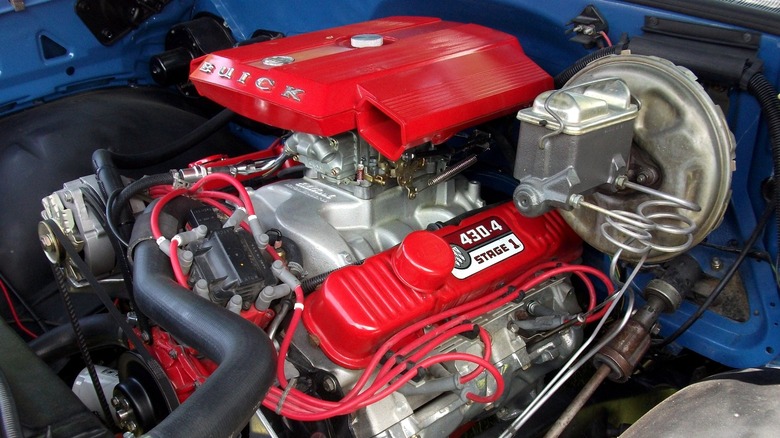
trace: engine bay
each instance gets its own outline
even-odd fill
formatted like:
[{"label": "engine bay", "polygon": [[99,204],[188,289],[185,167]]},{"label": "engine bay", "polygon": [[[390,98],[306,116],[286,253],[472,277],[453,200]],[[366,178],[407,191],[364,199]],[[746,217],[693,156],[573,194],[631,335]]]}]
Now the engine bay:
[{"label": "engine bay", "polygon": [[[682,15],[645,16],[644,35],[627,35],[632,26],[616,19],[611,32],[598,8],[615,14],[614,1],[589,5],[566,26],[584,58],[558,66],[522,30],[467,16],[438,18],[413,11],[342,20],[301,31],[261,29],[244,6],[205,1],[186,7],[176,2],[144,3],[125,27],[102,2],[77,1],[76,14],[103,49],[137,47],[152,84],[110,85],[117,77],[62,91],[57,101],[36,104],[21,98],[0,107],[8,134],[2,162],[14,179],[38,182],[7,190],[8,202],[24,197],[0,222],[25,228],[5,243],[1,282],[10,314],[2,348],[16,353],[0,364],[0,389],[9,394],[2,436],[430,437],[435,436],[649,436],[643,425],[664,419],[652,414],[614,424],[593,410],[658,397],[642,413],[719,372],[772,365],[778,350],[775,205],[771,151],[780,154],[776,79],[780,56],[757,45],[762,34],[734,31]],[[737,427],[738,432],[770,430],[779,423],[770,417]],[[59,63],[57,36],[46,36],[44,58]],[[691,403],[701,410],[716,405],[712,398]],[[52,387],[50,395],[26,396],[40,387]],[[547,14],[530,5],[514,5],[530,14]],[[632,5],[636,17],[653,10]],[[39,178],[23,175],[46,167]],[[770,31],[761,44],[778,40]],[[73,150],[63,154],[59,138]]]}]

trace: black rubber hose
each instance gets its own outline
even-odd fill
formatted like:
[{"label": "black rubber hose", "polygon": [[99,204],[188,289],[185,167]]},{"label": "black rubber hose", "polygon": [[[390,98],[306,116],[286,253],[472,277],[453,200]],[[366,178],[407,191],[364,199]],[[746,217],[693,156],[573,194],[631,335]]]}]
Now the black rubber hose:
[{"label": "black rubber hose", "polygon": [[0,368],[0,430],[2,438],[25,438],[22,430],[21,423],[9,383]]},{"label": "black rubber hose", "polygon": [[358,266],[363,264],[365,260],[361,260],[354,263],[327,271],[305,279],[301,281],[301,285],[305,296],[306,296],[315,291],[325,280],[330,275],[335,272],[348,266]]},{"label": "black rubber hose", "polygon": [[104,199],[116,190],[124,188],[118,168],[114,164],[112,152],[106,149],[96,149],[92,155],[92,163],[98,183]]},{"label": "black rubber hose", "polygon": [[[76,336],[71,325],[65,324],[51,330],[29,343],[30,348],[39,358],[48,363],[79,353]],[[126,346],[122,338],[119,327],[110,314],[104,313],[81,317],[79,321],[88,349],[93,350],[97,348],[109,346]]]},{"label": "black rubber hose", "polygon": [[[134,251],[135,296],[140,310],[182,342],[219,364],[217,369],[198,390],[164,420],[147,434],[152,437],[231,437],[237,435],[260,405],[274,378],[275,373],[276,353],[268,336],[257,327],[241,317],[199,297],[173,280],[169,259],[160,251],[155,242],[144,237],[152,234],[149,219],[152,205],[137,221],[133,231],[134,240],[141,238]],[[169,236],[177,231],[161,220],[162,233]]]},{"label": "black rubber hose", "polygon": [[172,173],[167,172],[164,173],[146,176],[135,181],[123,188],[114,201],[114,205],[118,208],[127,204],[132,197],[155,186],[162,185],[172,185],[174,181],[174,177]]},{"label": "black rubber hose", "polygon": [[124,220],[120,223],[117,223],[118,218],[125,217],[124,213],[131,198],[145,190],[158,185],[172,185],[175,179],[171,173],[164,173],[143,177],[131,183],[125,187],[119,192],[113,191],[106,201],[106,212],[107,222],[111,232],[126,246],[128,246],[127,238],[129,233],[128,230],[132,223],[132,219]]},{"label": "black rubber hose", "polygon": [[331,274],[337,270],[342,268],[338,268],[336,269],[327,271],[305,279],[301,281],[301,285],[304,292],[304,295],[308,295],[316,290],[317,287],[324,282],[327,277]]},{"label": "black rubber hose", "polygon": [[[156,149],[142,154],[130,155],[119,154],[111,151],[105,150],[104,164],[108,169],[112,168],[129,169],[137,169],[150,166],[176,157],[204,140],[228,124],[235,114],[234,112],[228,109],[224,109],[191,132],[163,148]],[[93,160],[95,156],[93,153]]]},{"label": "black rubber hose", "polygon": [[591,53],[580,59],[560,73],[554,77],[555,89],[560,88],[564,85],[578,72],[590,63],[598,59],[618,53],[623,50],[627,45],[627,43],[623,44],[619,44],[603,48]]},{"label": "black rubber hose", "polygon": [[[774,202],[776,206],[780,206],[780,102],[777,89],[772,85],[762,73],[757,73],[752,76],[748,83],[748,91],[757,99],[760,104],[768,126],[772,155],[774,179]],[[775,212],[778,229],[780,229],[780,208],[776,208]],[[777,239],[778,251],[780,251],[780,232],[778,232]]]}]

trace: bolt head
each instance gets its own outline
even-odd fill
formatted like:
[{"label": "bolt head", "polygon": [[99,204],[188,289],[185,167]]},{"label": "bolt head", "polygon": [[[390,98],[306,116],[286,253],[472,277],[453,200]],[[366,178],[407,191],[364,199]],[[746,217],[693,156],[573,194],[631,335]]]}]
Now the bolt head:
[{"label": "bolt head", "polygon": [[323,381],[323,389],[328,392],[334,392],[337,388],[337,387],[336,383],[332,377],[326,377]]},{"label": "bolt head", "polygon": [[711,260],[710,266],[713,270],[717,271],[721,269],[723,267],[723,263],[722,260],[718,257],[713,257]]}]

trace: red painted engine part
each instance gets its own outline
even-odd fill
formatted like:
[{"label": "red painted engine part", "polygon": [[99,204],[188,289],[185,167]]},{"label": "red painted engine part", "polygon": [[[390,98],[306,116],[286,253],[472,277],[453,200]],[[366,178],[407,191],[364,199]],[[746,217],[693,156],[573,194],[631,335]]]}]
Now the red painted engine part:
[{"label": "red painted engine part", "polygon": [[[180,403],[184,402],[217,368],[217,364],[208,359],[199,356],[196,350],[182,345],[172,338],[169,333],[157,327],[153,327],[151,331],[153,343],[146,347],[160,364],[172,385]],[[241,316],[262,328],[266,327],[276,314],[272,310],[258,311],[253,306],[248,310],[241,311]]]},{"label": "red painted engine part", "polygon": [[184,402],[196,389],[200,385],[216,370],[217,366],[214,362],[198,356],[196,350],[181,345],[172,338],[169,333],[157,327],[151,329],[153,343],[146,347],[160,364],[173,387],[180,402]]},{"label": "red painted engine part", "polygon": [[[517,40],[513,36],[478,25],[448,22],[426,17],[391,17],[219,51],[192,61],[190,78],[200,94],[246,117],[281,128],[326,136],[330,136],[355,129],[376,149],[391,160],[397,160],[405,149],[430,141],[437,145],[460,130],[517,110],[553,86],[552,79],[525,55]],[[383,43],[380,47],[354,48],[351,43],[351,37],[366,34],[380,35]]]},{"label": "red painted engine part", "polygon": [[328,276],[320,288],[306,299],[303,315],[304,324],[326,355],[337,364],[352,369],[363,369],[379,346],[399,330],[426,317],[479,297],[504,285],[539,263],[555,260],[570,262],[581,255],[582,247],[581,240],[555,211],[537,218],[522,217],[511,202],[466,218],[458,226],[448,226],[433,232],[421,231],[412,233],[398,246],[369,258],[362,265],[345,267]]}]

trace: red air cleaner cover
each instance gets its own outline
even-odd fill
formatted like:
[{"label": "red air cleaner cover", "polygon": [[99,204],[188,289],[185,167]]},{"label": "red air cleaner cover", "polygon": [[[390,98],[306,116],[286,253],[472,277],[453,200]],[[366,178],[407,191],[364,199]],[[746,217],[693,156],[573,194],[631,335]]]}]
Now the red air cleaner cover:
[{"label": "red air cleaner cover", "polygon": [[[216,52],[194,60],[190,78],[200,94],[246,117],[281,128],[328,136],[355,129],[376,149],[391,160],[398,159],[405,149],[430,141],[438,144],[460,130],[517,110],[553,86],[551,78],[525,55],[517,40],[510,35],[478,25],[449,22],[423,17],[390,17]],[[357,48],[352,46],[351,37],[367,34],[381,35],[382,46]]]},{"label": "red air cleaner cover", "polygon": [[[581,254],[581,241],[555,211],[537,218],[521,217],[511,202],[467,218],[457,226],[449,226],[433,232],[420,231],[410,234],[399,246],[369,258],[362,265],[345,267],[329,275],[321,287],[306,299],[303,317],[304,325],[317,340],[324,353],[337,364],[352,369],[364,368],[381,344],[401,329],[424,318],[476,298],[494,290],[525,272],[534,265],[551,260],[572,261]],[[404,254],[412,260],[404,260]]]}]

